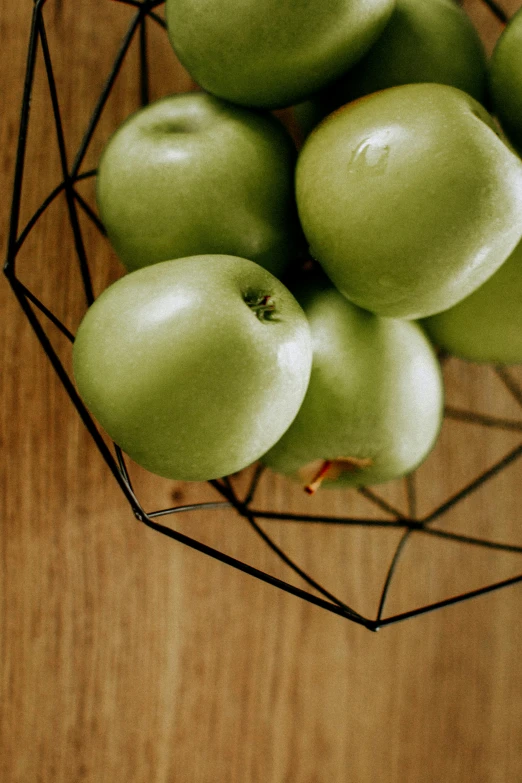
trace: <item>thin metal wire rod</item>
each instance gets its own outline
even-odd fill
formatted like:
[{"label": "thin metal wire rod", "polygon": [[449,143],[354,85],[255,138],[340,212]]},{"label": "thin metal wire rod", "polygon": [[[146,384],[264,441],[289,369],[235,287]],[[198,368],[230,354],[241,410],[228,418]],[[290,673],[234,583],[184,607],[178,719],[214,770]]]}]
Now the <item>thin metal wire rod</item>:
[{"label": "thin metal wire rod", "polygon": [[495,0],[481,0],[492,12],[497,18],[501,22],[506,25],[509,20],[509,18],[506,13]]},{"label": "thin metal wire rod", "polygon": [[71,175],[71,181],[74,183],[97,175],[97,167],[80,173],[76,173],[75,175]]},{"label": "thin metal wire rod", "polygon": [[416,477],[414,472],[405,477],[408,507],[408,514],[411,520],[415,520],[417,517],[417,496]]},{"label": "thin metal wire rod", "polygon": [[[65,189],[66,185],[65,181],[61,181],[49,194],[29,220],[15,242],[12,252],[14,255],[18,254],[27,236],[37,221],[58,195]],[[86,179],[96,175],[96,168],[76,176],[74,182]],[[82,204],[87,204],[75,189],[74,194],[80,200]],[[105,231],[100,221],[101,228],[105,234]]]},{"label": "thin metal wire rod", "polygon": [[236,510],[242,515],[243,504],[241,502],[236,492],[229,475],[225,475],[220,480],[210,481],[211,485],[218,489],[218,492],[229,501]]},{"label": "thin metal wire rod", "polygon": [[238,503],[240,502],[234,489],[230,476],[227,475],[222,478],[222,480],[224,484],[227,488],[233,494],[236,499]]},{"label": "thin metal wire rod", "polygon": [[64,132],[54,75],[43,18],[40,17],[38,28],[44,60],[57,136],[61,164],[65,185],[65,191],[70,221],[87,303],[88,306],[94,301],[94,297],[86,253],[81,230],[78,219],[73,192],[72,182],[68,172],[68,168]]},{"label": "thin metal wire rod", "polygon": [[114,2],[118,2],[122,4],[131,6],[136,8],[140,8],[143,6],[143,2],[140,0],[113,0]]},{"label": "thin metal wire rod", "polygon": [[165,0],[112,0],[122,4],[129,5],[135,7],[139,9],[143,9],[149,14],[150,10],[164,4]]},{"label": "thin metal wire rod", "polygon": [[[148,512],[144,512],[148,518],[152,518],[165,516],[185,511],[189,511],[199,509],[213,509],[225,507],[231,508],[232,504],[228,501],[218,501],[214,502],[206,502],[190,504]],[[115,451],[119,468],[124,481],[132,492],[134,492],[131,479],[127,469],[123,452],[121,448],[116,444],[114,444]]]},{"label": "thin metal wire rod", "polygon": [[517,576],[462,594],[412,610],[382,619],[375,626],[375,630],[391,624],[395,623],[446,607],[508,587],[522,582],[522,574]]},{"label": "thin metal wire rod", "polygon": [[450,419],[466,423],[478,424],[487,427],[515,431],[522,431],[522,421],[510,420],[482,414],[475,413],[447,406],[445,407],[445,416]]},{"label": "thin metal wire rod", "polygon": [[[187,511],[194,510],[198,508],[205,509],[224,507],[231,507],[230,501],[219,501],[217,502],[209,502],[190,504],[183,506],[173,507],[150,512],[143,512],[150,518],[165,516],[187,510]],[[123,452],[121,448],[116,444],[114,444],[115,451],[119,469],[123,479],[131,491],[134,492],[131,479],[127,469]]]},{"label": "thin metal wire rod", "polygon": [[431,527],[422,527],[419,532],[434,536],[453,540],[459,542],[507,552],[522,553],[522,546],[506,544],[489,540],[448,531],[446,531]]},{"label": "thin metal wire rod", "polygon": [[147,517],[152,518],[161,517],[186,511],[201,510],[206,510],[224,508],[233,508],[232,504],[228,501],[216,501],[214,502],[205,502],[189,504],[175,507],[168,508],[150,512],[147,512]]},{"label": "thin metal wire rod", "polygon": [[153,11],[150,11],[146,14],[165,30],[167,29],[167,24],[165,20]]},{"label": "thin metal wire rod", "polygon": [[157,14],[152,9],[164,4],[165,0],[158,0],[155,2],[143,2],[140,0],[114,0],[117,2],[128,5],[138,9],[144,8],[145,15],[149,17],[159,24],[163,29],[167,29],[167,25],[165,20]]},{"label": "thin metal wire rod", "polygon": [[98,216],[91,207],[82,196],[78,193],[76,189],[73,189],[73,194],[78,203],[81,207],[84,212],[95,226],[98,230],[102,236],[106,237],[107,233],[103,224]]},{"label": "thin metal wire rod", "polygon": [[140,54],[140,89],[141,105],[144,106],[149,103],[149,73],[147,53],[147,40],[146,15],[144,14],[141,19],[139,32]]},{"label": "thin metal wire rod", "polygon": [[522,390],[509,373],[506,367],[499,365],[494,368],[496,374],[502,381],[508,390],[518,403],[522,406]]},{"label": "thin metal wire rod", "polygon": [[120,71],[123,61],[138,28],[143,11],[140,9],[134,16],[121,43],[111,70],[107,78],[90,119],[86,130],[81,142],[71,169],[71,178],[76,178],[90,142],[98,124],[102,112],[117,77]]},{"label": "thin metal wire rod", "polygon": [[381,620],[387,598],[393,577],[401,555],[408,540],[413,531],[411,529],[406,531],[401,538],[396,548],[386,576],[381,595],[376,618],[377,625]]},{"label": "thin metal wire rod", "polygon": [[15,242],[13,252],[18,254],[25,240],[36,223],[50,205],[60,193],[64,191],[65,187],[65,182],[61,182],[55,187],[28,221]]},{"label": "thin metal wire rod", "polygon": [[55,314],[47,308],[24,284],[17,280],[17,285],[23,294],[48,318],[70,342],[74,343],[74,335],[70,331]]},{"label": "thin metal wire rod", "polygon": [[381,509],[391,514],[399,519],[405,519],[405,515],[396,508],[383,499],[368,487],[359,487],[357,491],[367,499],[369,500]]},{"label": "thin metal wire rod", "polygon": [[134,492],[131,479],[129,474],[127,468],[123,452],[120,446],[115,443],[113,443],[114,450],[121,475],[126,484],[133,493]]},{"label": "thin metal wire rod", "polygon": [[260,480],[266,468],[262,463],[258,463],[255,468],[253,476],[246,495],[243,502],[246,507],[252,502]]},{"label": "thin metal wire rod", "polygon": [[468,484],[465,488],[458,492],[431,513],[421,520],[422,524],[428,524],[439,517],[466,497],[475,491],[522,455],[522,444],[515,448],[507,455],[495,464],[489,469],[485,471],[477,478]]},{"label": "thin metal wire rod", "polygon": [[13,185],[6,259],[4,267],[5,274],[14,274],[18,228],[21,203],[22,184],[24,169],[27,140],[28,125],[30,112],[30,98],[33,86],[38,39],[37,29],[39,17],[41,13],[41,4],[36,4],[33,11],[29,40],[20,119],[18,142],[15,163],[14,181]]},{"label": "thin metal wire rod", "polygon": [[[417,522],[414,528],[413,524],[404,533],[400,539],[395,549],[385,580],[382,590],[376,618],[376,624],[380,621],[382,617],[392,580],[397,568],[399,560],[414,529],[420,527]],[[416,480],[415,474],[411,473],[404,478],[407,496],[408,510],[408,514],[411,520],[415,520],[417,515],[417,503]]]},{"label": "thin metal wire rod", "polygon": [[211,480],[207,482],[217,490],[220,494],[228,499],[232,495],[234,497],[234,501],[239,504],[239,500],[237,499],[232,489],[231,493],[227,488],[223,481],[224,480],[214,479],[216,480]]},{"label": "thin metal wire rod", "polygon": [[377,527],[393,529],[419,529],[421,525],[418,521],[402,518],[399,520],[387,520],[366,518],[336,517],[325,515],[317,515],[277,512],[266,511],[257,509],[251,509],[251,512],[257,517],[269,520],[276,520],[309,523],[324,523],[334,525],[339,525]]}]

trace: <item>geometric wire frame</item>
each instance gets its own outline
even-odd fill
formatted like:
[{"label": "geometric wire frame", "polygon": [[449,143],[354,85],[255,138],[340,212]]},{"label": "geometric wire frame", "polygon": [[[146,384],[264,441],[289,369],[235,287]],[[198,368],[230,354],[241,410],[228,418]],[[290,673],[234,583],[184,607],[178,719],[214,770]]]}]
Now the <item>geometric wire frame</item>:
[{"label": "geometric wire frame", "polygon": [[[419,519],[416,513],[415,476],[406,477],[409,513],[401,513],[368,488],[359,490],[383,511],[393,514],[394,520],[346,518],[255,510],[253,502],[262,467],[256,468],[246,495],[240,498],[230,477],[208,482],[222,495],[222,501],[186,505],[146,512],[135,495],[121,450],[116,446],[109,448],[77,392],[75,386],[58,355],[37,314],[58,329],[72,343],[75,337],[62,322],[16,275],[16,259],[25,240],[46,210],[60,194],[64,194],[87,304],[94,300],[88,261],[78,215],[81,209],[104,236],[104,230],[99,219],[75,188],[78,181],[96,176],[96,170],[80,172],[83,160],[108,97],[133,39],[139,37],[141,102],[148,103],[148,75],[146,19],[164,28],[164,19],[154,11],[164,0],[118,0],[136,9],[90,119],[72,165],[67,162],[57,89],[44,25],[43,8],[48,0],[35,0],[29,42],[16,160],[7,255],[4,271],[23,310],[61,382],[138,520],[154,530],[164,535],[309,602],[375,631],[382,627],[521,582],[522,574],[412,610],[389,616],[384,615],[385,603],[398,561],[412,535],[437,536],[472,545],[509,552],[522,553],[522,546],[509,545],[434,528],[430,525],[522,455],[522,443],[425,517]],[[261,519],[336,525],[397,528],[403,532],[387,570],[376,615],[373,619],[363,616],[322,586],[287,555],[259,524]],[[158,522],[159,518],[196,509],[207,510],[224,506],[233,507],[274,553],[305,582],[310,590],[295,586]],[[37,48],[41,47],[55,123],[63,180],[45,199],[23,228],[18,230],[31,97]],[[446,407],[446,417],[474,422],[483,425],[522,431],[522,422],[506,421]],[[495,372],[522,408],[522,391],[505,368],[496,366]],[[502,22],[506,16],[493,0],[483,0]]]}]

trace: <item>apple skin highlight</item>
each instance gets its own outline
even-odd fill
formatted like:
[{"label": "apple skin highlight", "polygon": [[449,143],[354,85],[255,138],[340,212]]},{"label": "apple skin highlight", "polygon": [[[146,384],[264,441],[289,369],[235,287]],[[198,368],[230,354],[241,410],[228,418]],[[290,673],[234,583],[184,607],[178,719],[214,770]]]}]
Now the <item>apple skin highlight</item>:
[{"label": "apple skin highlight", "polygon": [[343,75],[310,98],[294,107],[297,123],[306,136],[319,121],[336,109],[363,96],[398,85],[414,83],[435,83],[451,85],[465,91],[481,103],[485,103],[487,82],[487,60],[484,46],[468,15],[452,0],[397,0],[393,13],[383,32],[367,53]]},{"label": "apple skin highlight", "polygon": [[297,207],[311,253],[341,292],[358,306],[387,317],[418,319],[452,307],[488,279],[511,253],[522,235],[522,163],[501,139],[492,118],[479,103],[459,89],[439,84],[417,84],[394,87],[349,103],[325,119],[308,137],[299,157],[296,174]]}]

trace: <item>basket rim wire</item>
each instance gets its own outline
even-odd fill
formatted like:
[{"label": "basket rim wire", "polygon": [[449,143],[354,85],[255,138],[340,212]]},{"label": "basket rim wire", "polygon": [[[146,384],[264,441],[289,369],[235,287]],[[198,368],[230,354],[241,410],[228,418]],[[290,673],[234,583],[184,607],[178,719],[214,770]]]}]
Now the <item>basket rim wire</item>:
[{"label": "basket rim wire", "polygon": [[[374,631],[386,626],[522,582],[522,574],[394,615],[384,616],[385,604],[397,565],[407,543],[415,533],[508,552],[522,553],[522,547],[434,528],[431,524],[522,455],[521,443],[425,517],[418,518],[415,473],[405,478],[409,510],[406,515],[390,504],[370,488],[359,488],[359,492],[393,519],[368,519],[265,511],[251,508],[264,467],[256,465],[245,496],[240,498],[229,476],[208,482],[224,498],[219,501],[188,504],[146,512],[134,492],[122,450],[114,443],[114,453],[107,444],[82,400],[40,320],[42,316],[72,343],[75,337],[56,315],[16,276],[16,259],[26,238],[55,199],[63,193],[65,197],[87,306],[95,299],[78,214],[81,209],[104,237],[105,233],[101,220],[76,189],[76,182],[96,176],[96,170],[80,171],[88,147],[131,44],[138,36],[140,57],[140,96],[142,106],[149,102],[149,79],[146,23],[150,20],[165,29],[165,20],[153,10],[163,4],[164,0],[115,0],[136,8],[92,113],[72,164],[68,164],[58,95],[42,11],[48,0],[35,0],[31,23],[19,128],[7,250],[4,272],[29,322],[67,393],[138,520],[154,530],[271,585]],[[395,528],[403,531],[388,567],[375,618],[365,617],[326,589],[287,555],[259,524],[260,519],[316,524]],[[210,510],[224,507],[232,507],[276,555],[315,592],[311,592],[276,577],[158,522],[158,518],[183,512]],[[57,137],[63,179],[49,194],[19,232],[19,222],[31,97],[38,49],[42,52]],[[512,431],[522,431],[522,422],[468,411],[446,405],[445,418]],[[493,371],[522,408],[522,390],[504,366],[495,366]],[[494,0],[482,0],[503,24],[509,19]]]}]

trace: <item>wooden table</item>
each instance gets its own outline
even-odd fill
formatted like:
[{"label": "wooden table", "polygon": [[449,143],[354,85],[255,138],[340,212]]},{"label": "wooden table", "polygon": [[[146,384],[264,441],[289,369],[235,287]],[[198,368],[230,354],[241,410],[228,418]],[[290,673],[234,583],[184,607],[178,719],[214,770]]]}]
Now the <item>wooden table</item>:
[{"label": "wooden table", "polygon": [[[1,412],[2,471],[0,475],[1,553],[0,779],[4,783],[315,783],[434,782],[513,783],[522,779],[521,589],[517,586],[382,629],[378,634],[251,578],[138,524],[73,408],[4,279],[0,287]],[[132,9],[102,0],[82,4],[50,0],[45,11],[69,158],[73,156]],[[393,529],[340,528],[264,521],[264,529],[306,569],[360,611],[374,617],[381,585],[401,532]],[[521,554],[492,551],[421,534],[408,542],[385,611],[400,612],[521,573]],[[75,329],[84,307],[74,260],[74,242],[59,198],[27,239],[20,257],[20,276]],[[511,449],[521,433],[449,421],[438,448],[421,472],[423,514]],[[2,37],[0,167],[4,179],[1,239],[3,256],[32,2],[0,3]],[[519,462],[438,524],[441,529],[522,545]],[[169,521],[177,529],[282,578],[303,586],[231,510],[187,513]],[[59,160],[48,93],[39,63],[36,74],[21,225],[59,179]],[[448,401],[453,406],[512,419],[521,417],[515,400],[493,370],[448,363]],[[382,513],[362,495],[332,492],[308,499],[283,480],[267,474],[261,482],[257,506],[300,512],[375,515]],[[94,166],[105,137],[137,103],[137,57],[132,54],[105,111],[85,164]],[[159,480],[137,472],[135,477],[146,508],[218,498],[213,488]],[[190,80],[176,65],[159,26],[150,25],[156,93],[190,87]],[[98,290],[122,272],[87,219],[82,224]],[[491,49],[500,28],[480,3],[466,3]],[[406,509],[404,484],[378,489],[387,502]],[[54,337],[66,366],[71,352],[66,338]],[[92,180],[86,180],[81,194],[92,200]],[[503,1],[510,12],[521,6],[519,0]],[[522,372],[516,367],[509,376],[521,384]]]}]

